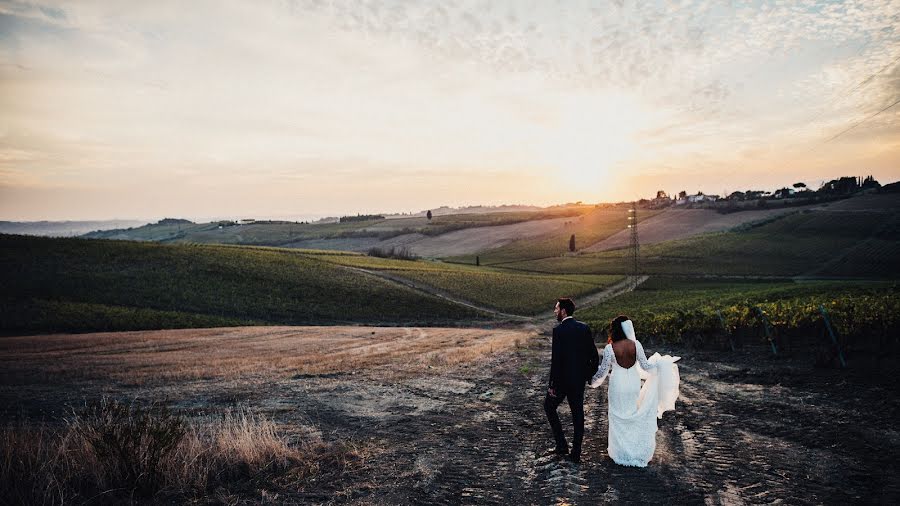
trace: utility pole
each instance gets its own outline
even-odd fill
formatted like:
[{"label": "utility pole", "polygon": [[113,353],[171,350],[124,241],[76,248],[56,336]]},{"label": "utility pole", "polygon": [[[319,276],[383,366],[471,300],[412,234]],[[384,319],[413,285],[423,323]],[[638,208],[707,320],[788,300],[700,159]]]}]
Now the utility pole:
[{"label": "utility pole", "polygon": [[632,233],[630,234],[631,240],[630,249],[631,247],[631,267],[633,288],[636,289],[638,284],[639,268],[639,242],[637,224],[638,224],[637,215],[637,203],[634,202],[631,209],[628,212],[628,227]]}]

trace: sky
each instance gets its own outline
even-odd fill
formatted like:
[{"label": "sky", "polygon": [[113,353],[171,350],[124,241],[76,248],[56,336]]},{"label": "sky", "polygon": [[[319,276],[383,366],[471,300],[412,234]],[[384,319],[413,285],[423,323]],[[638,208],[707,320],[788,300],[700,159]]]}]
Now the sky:
[{"label": "sky", "polygon": [[812,187],[841,175],[873,175],[883,183],[900,180],[900,0],[703,2],[688,0],[669,1],[489,0],[446,2],[418,1],[125,1],[29,2],[0,0],[0,220],[311,217],[376,212],[413,212],[440,206],[614,202],[655,196],[655,190],[717,193],[751,189],[771,190],[800,181]]}]

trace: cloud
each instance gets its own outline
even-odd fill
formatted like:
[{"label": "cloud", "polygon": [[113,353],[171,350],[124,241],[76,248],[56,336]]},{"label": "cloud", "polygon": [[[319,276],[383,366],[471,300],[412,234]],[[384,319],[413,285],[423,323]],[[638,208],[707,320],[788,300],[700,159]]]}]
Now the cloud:
[{"label": "cloud", "polygon": [[[900,54],[900,6],[892,1],[717,3],[686,1],[639,2],[626,0],[602,7],[587,1],[437,2],[304,0],[259,4],[245,1],[129,4],[98,0],[73,3],[0,1],[0,133],[0,182],[54,185],[77,183],[110,187],[132,181],[161,185],[174,178],[202,181],[230,178],[259,192],[317,194],[327,188],[315,176],[332,170],[340,181],[365,180],[398,171],[444,182],[432,189],[416,187],[437,200],[451,190],[463,199],[470,173],[518,174],[520,179],[551,188],[548,199],[574,200],[552,185],[554,171],[568,171],[598,189],[620,173],[637,173],[661,165],[689,170],[758,166],[794,156],[833,134],[897,98],[900,67],[889,63]],[[883,139],[900,124],[897,111],[889,111],[841,138],[840,155],[848,160],[871,147],[866,139]],[[373,199],[363,185],[347,184],[356,199]],[[580,200],[610,198],[611,193],[581,191]],[[739,154],[752,148],[765,155],[747,158]]]}]

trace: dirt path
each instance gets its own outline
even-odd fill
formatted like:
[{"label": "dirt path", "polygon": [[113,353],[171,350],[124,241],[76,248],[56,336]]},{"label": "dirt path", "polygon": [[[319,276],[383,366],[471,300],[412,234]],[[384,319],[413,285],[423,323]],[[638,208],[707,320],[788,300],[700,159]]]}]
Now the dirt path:
[{"label": "dirt path", "polygon": [[345,266],[340,267],[380,278],[381,278],[436,297],[461,305],[487,313],[495,317],[520,322],[530,321],[528,317],[502,312],[495,309],[473,303],[454,296],[447,292],[422,283],[411,280],[382,271],[365,269],[357,267]]},{"label": "dirt path", "polygon": [[[347,266],[341,266],[347,269],[378,277],[442,299],[487,313],[495,317],[513,322],[536,324],[548,322],[547,316],[542,314],[530,317],[502,312],[492,308],[461,299],[447,292],[433,287],[429,285],[411,280],[386,272]],[[579,298],[577,302],[580,308],[589,307],[611,298],[633,290],[650,278],[645,275],[635,280],[629,277],[617,283],[604,288],[597,292]]]},{"label": "dirt path", "polygon": [[[588,393],[586,403],[586,438],[582,465],[574,466],[543,454],[553,443],[541,405],[549,348],[542,339],[534,347],[469,370],[442,376],[394,383],[386,389],[393,397],[427,399],[434,406],[420,411],[409,407],[376,416],[362,416],[324,392],[335,392],[331,379],[299,387],[310,395],[293,396],[312,400],[301,411],[316,413],[317,423],[333,429],[334,433],[376,442],[383,453],[371,464],[379,473],[379,483],[355,496],[355,502],[383,504],[751,504],[766,503],[811,504],[860,502],[895,503],[900,494],[900,481],[893,458],[900,446],[892,426],[898,407],[881,399],[873,413],[857,408],[878,395],[870,392],[857,401],[852,393],[835,394],[835,385],[858,381],[838,371],[815,371],[767,361],[764,349],[749,352],[750,357],[709,353],[682,353],[682,394],[675,412],[667,413],[660,422],[655,457],[647,469],[619,467],[606,456],[606,386]],[[340,395],[378,396],[362,383],[339,387]],[[560,409],[565,431],[571,432],[568,411]]]},{"label": "dirt path", "polygon": [[583,297],[579,298],[578,303],[578,307],[583,308],[592,306],[609,299],[623,294],[632,291],[649,279],[648,275],[642,275],[635,279],[630,276],[616,284],[610,286],[599,292]]}]

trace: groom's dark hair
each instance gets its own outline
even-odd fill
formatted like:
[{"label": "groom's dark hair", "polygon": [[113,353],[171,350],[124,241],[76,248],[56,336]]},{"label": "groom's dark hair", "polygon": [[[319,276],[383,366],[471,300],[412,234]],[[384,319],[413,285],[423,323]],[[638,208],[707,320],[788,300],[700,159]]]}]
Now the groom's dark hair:
[{"label": "groom's dark hair", "polygon": [[557,301],[561,309],[565,309],[567,316],[572,316],[575,311],[575,305],[571,298],[559,298]]}]

